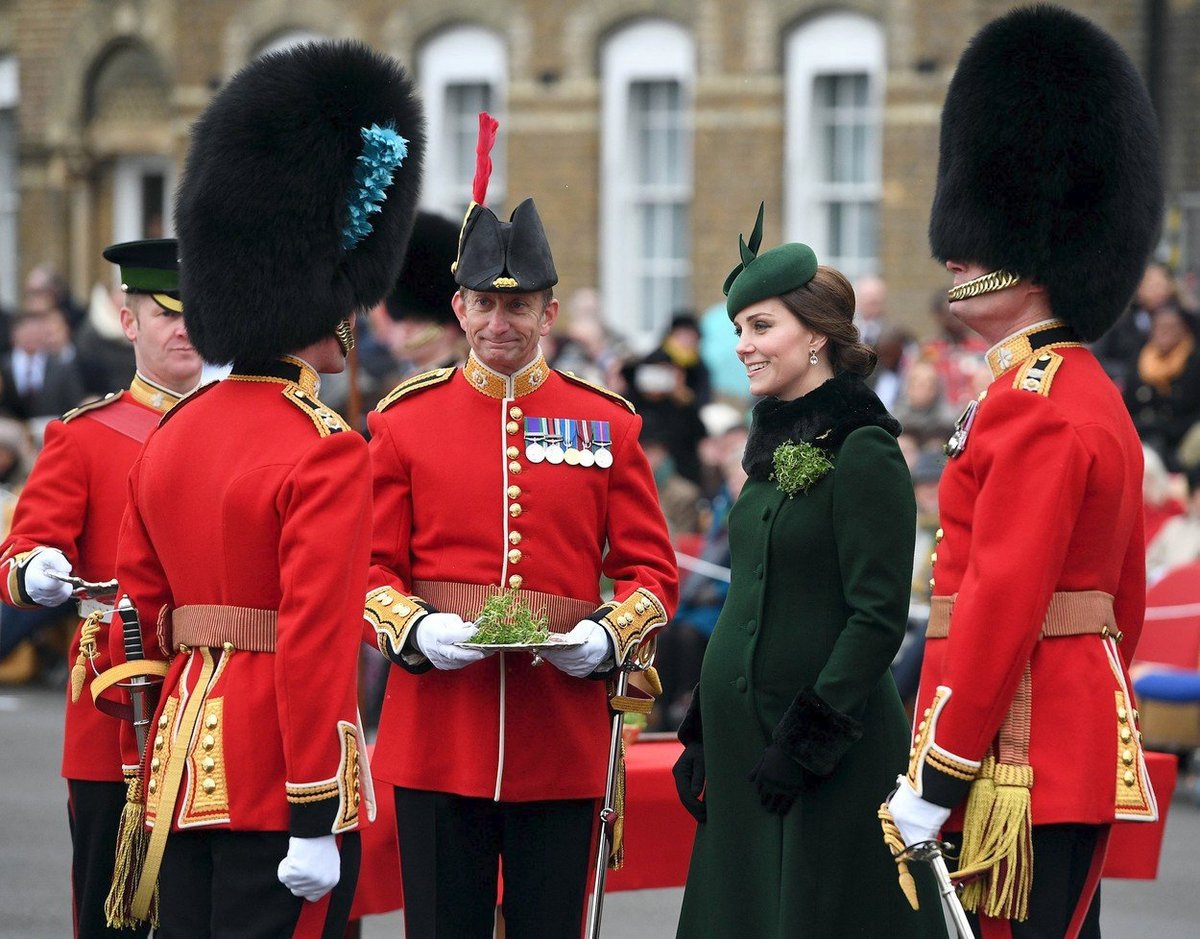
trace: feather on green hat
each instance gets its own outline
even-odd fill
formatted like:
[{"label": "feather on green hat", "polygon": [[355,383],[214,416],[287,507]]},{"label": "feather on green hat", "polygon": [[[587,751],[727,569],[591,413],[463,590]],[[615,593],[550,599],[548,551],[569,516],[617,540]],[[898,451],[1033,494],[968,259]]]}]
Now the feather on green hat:
[{"label": "feather on green hat", "polygon": [[786,243],[758,255],[762,237],[764,204],[760,203],[755,225],[748,242],[740,234],[739,243],[741,261],[728,276],[722,289],[727,298],[727,314],[731,320],[740,311],[753,304],[788,292],[802,286],[812,279],[817,270],[818,262],[814,252],[809,246],[799,243]]}]

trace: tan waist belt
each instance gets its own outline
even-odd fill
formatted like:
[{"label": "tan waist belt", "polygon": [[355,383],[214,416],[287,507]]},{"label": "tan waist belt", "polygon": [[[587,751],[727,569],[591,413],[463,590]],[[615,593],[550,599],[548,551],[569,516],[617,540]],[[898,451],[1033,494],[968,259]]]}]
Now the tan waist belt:
[{"label": "tan waist belt", "polygon": [[[1113,596],[1101,591],[1054,592],[1051,598],[1041,633],[1043,639],[1092,634],[1104,636],[1112,635],[1119,642],[1122,636],[1116,625],[1113,603]],[[950,630],[951,615],[958,594],[933,597],[926,633],[926,638],[937,639],[947,638]]]},{"label": "tan waist belt", "polygon": [[[482,585],[442,581],[416,581],[413,586],[414,594],[442,611],[455,613],[467,620],[473,620],[486,600],[498,588]],[[544,609],[549,618],[549,627],[552,632],[567,632],[581,620],[594,612],[600,604],[523,588],[518,592],[535,614]]]},{"label": "tan waist belt", "polygon": [[179,607],[172,612],[171,647],[180,646],[221,648],[228,642],[237,650],[257,652],[275,652],[278,611],[216,604],[197,604]]}]

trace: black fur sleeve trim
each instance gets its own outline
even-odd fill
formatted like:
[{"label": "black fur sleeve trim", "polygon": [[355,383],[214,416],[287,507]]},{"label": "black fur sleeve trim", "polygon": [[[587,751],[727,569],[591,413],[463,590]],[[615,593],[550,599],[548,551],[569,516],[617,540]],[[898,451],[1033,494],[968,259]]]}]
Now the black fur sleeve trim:
[{"label": "black fur sleeve trim", "polygon": [[824,777],[830,775],[850,747],[861,738],[863,731],[861,722],[832,708],[810,688],[806,688],[797,695],[773,733],[773,740],[789,755],[816,776]]}]

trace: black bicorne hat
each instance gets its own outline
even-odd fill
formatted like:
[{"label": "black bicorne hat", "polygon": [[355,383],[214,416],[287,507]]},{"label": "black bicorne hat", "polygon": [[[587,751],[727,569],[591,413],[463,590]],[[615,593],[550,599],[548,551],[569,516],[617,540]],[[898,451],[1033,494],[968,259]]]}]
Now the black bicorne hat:
[{"label": "black bicorne hat", "polygon": [[551,252],[541,220],[532,198],[527,198],[514,209],[508,222],[502,222],[484,203],[492,166],[489,154],[498,128],[498,122],[485,112],[479,114],[479,135],[476,149],[477,159],[472,195],[459,238],[457,259],[453,268],[456,284],[480,292],[537,292],[553,287],[558,280]]},{"label": "black bicorne hat", "polygon": [[307,43],[258,58],[230,80],[196,122],[176,207],[183,293],[188,297],[186,315],[190,339],[208,362],[236,362],[239,367],[258,365],[329,336],[344,317],[378,303],[395,285],[415,213],[424,145],[423,113],[409,76],[397,62],[357,42]]},{"label": "black bicorne hat", "polygon": [[558,280],[548,241],[533,199],[528,197],[514,209],[509,222],[502,222],[488,207],[474,204],[464,224],[458,261],[455,270],[455,280],[461,286],[481,292],[531,292],[544,290],[557,284]]},{"label": "black bicorne hat", "polygon": [[128,293],[140,293],[149,295],[165,309],[178,314],[183,309],[179,287],[178,242],[173,239],[151,239],[119,243],[106,247],[102,253],[106,260],[118,266],[120,270],[122,289]]},{"label": "black bicorne hat", "polygon": [[387,312],[393,320],[419,320],[445,325],[456,323],[451,301],[457,287],[452,271],[457,251],[459,226],[443,216],[421,211],[417,216],[399,277],[386,302]]},{"label": "black bicorne hat", "polygon": [[938,177],[929,230],[932,253],[937,259],[971,262],[1017,274],[1046,287],[1052,309],[1085,340],[1098,339],[1124,310],[1155,244],[1162,216],[1163,188],[1157,121],[1146,89],[1129,57],[1112,37],[1085,18],[1055,6],[1041,5],[1016,10],[984,26],[964,52],[949,88],[942,115]]}]

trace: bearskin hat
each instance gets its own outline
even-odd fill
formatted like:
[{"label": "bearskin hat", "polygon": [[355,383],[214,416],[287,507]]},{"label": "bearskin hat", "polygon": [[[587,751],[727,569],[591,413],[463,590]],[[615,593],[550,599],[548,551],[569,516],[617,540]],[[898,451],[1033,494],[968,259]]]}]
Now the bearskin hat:
[{"label": "bearskin hat", "polygon": [[458,288],[452,272],[457,250],[459,226],[445,217],[430,212],[418,212],[398,280],[386,301],[387,313],[396,321],[413,319],[448,325],[456,322],[450,299]]},{"label": "bearskin hat", "polygon": [[307,43],[260,57],[231,78],[196,122],[176,203],[176,224],[181,254],[181,289],[188,299],[185,314],[190,339],[207,361],[256,365],[331,335],[341,318],[379,302],[394,285],[413,223],[424,147],[424,118],[411,79],[398,63],[358,42]]},{"label": "bearskin hat", "polygon": [[1095,340],[1120,316],[1137,284],[1158,235],[1163,205],[1163,184],[1156,118],[1147,91],[1132,62],[1115,40],[1087,19],[1052,5],[1018,9],[984,26],[964,52],[949,88],[942,114],[938,174],[929,230],[932,255],[941,260],[974,261],[995,270],[1007,270],[1045,286],[1052,309],[1085,340]]}]

